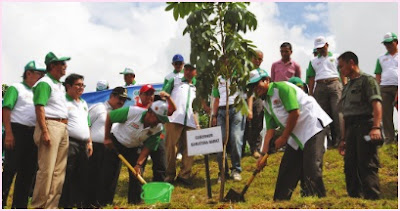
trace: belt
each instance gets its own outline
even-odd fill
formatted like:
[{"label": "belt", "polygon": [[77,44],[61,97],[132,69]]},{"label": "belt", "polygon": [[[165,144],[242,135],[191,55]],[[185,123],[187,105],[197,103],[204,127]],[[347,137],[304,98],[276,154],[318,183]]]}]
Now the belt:
[{"label": "belt", "polygon": [[340,79],[338,78],[330,78],[326,79],[323,79],[315,81],[318,83],[326,83],[324,84],[329,83],[334,81],[338,81]]},{"label": "belt", "polygon": [[59,122],[66,124],[68,123],[68,119],[64,118],[53,118],[45,117],[45,120],[51,120]]},{"label": "belt", "polygon": [[[226,110],[226,106],[219,106],[218,109]],[[229,105],[229,109],[233,107],[233,105]]]}]

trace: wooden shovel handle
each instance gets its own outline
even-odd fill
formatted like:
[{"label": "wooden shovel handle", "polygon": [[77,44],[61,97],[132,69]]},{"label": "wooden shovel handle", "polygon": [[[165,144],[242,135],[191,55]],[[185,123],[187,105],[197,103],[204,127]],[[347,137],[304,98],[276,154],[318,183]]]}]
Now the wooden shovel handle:
[{"label": "wooden shovel handle", "polygon": [[[253,181],[255,177],[260,171],[259,169],[256,169],[253,173],[251,177],[246,184],[246,185],[242,191],[241,195],[242,194],[243,196],[245,192],[246,192],[250,185]],[[269,155],[266,153],[262,158],[261,162],[264,163],[267,159]]]}]

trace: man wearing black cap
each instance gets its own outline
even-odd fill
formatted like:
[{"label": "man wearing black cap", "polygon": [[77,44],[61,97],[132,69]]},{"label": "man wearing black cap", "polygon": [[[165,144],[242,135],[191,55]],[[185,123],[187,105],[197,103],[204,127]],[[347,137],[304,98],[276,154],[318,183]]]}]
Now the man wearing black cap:
[{"label": "man wearing black cap", "polygon": [[89,160],[89,171],[88,198],[89,206],[96,208],[106,205],[108,203],[112,203],[115,192],[115,188],[118,180],[118,176],[116,176],[117,179],[113,181],[102,181],[102,172],[107,171],[107,167],[104,162],[106,156],[113,153],[109,150],[105,149],[104,144],[104,138],[105,124],[107,113],[115,109],[121,108],[124,104],[126,100],[132,100],[127,95],[127,89],[122,87],[115,87],[110,94],[109,100],[103,103],[99,103],[95,104],[89,108],[89,114],[92,125],[90,129],[93,143],[93,153]]},{"label": "man wearing black cap", "polygon": [[33,88],[33,101],[35,106],[36,120],[37,121],[34,133],[34,139],[35,143],[38,147],[38,169],[36,177],[36,181],[31,206],[34,208],[57,208],[61,194],[64,181],[66,166],[67,162],[68,148],[69,143],[67,126],[68,120],[68,112],[65,94],[66,96],[65,88],[59,79],[65,75],[67,66],[66,61],[70,60],[70,57],[63,57],[59,58],[53,53],[49,51],[45,58],[47,74],[36,83]]},{"label": "man wearing black cap", "polygon": [[7,90],[4,97],[2,112],[2,118],[5,129],[5,159],[3,172],[2,201],[3,199],[2,209],[6,204],[8,195],[13,178],[16,172],[17,176],[15,182],[12,208],[26,209],[27,207],[29,193],[32,186],[33,180],[37,167],[37,148],[34,142],[33,137],[34,128],[36,121],[36,117],[34,111],[32,86],[45,74],[45,69],[37,69],[34,61],[30,61],[25,67],[22,82],[11,85]]}]

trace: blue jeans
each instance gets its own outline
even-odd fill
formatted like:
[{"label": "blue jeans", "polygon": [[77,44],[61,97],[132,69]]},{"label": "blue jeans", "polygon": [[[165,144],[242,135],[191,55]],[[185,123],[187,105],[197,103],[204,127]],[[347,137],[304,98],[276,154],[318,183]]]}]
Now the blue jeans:
[{"label": "blue jeans", "polygon": [[[232,104],[229,109],[229,139],[227,148],[230,148],[229,152],[231,157],[232,168],[230,169],[233,171],[241,172],[242,170],[240,163],[242,154],[243,137],[244,133],[245,123],[245,118],[240,112],[236,112],[236,111]],[[222,138],[225,142],[226,110],[223,108],[219,108],[218,111],[217,121],[217,125],[221,126],[222,134]],[[217,159],[220,172],[222,171],[222,153],[217,153]],[[225,173],[229,173],[228,172],[227,158],[225,161]]]}]

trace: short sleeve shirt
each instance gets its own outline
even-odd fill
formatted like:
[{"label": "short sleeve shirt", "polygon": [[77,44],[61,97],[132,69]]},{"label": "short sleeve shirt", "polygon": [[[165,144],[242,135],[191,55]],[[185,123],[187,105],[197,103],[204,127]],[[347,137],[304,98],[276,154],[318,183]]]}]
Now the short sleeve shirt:
[{"label": "short sleeve shirt", "polygon": [[376,100],[381,102],[382,100],[380,93],[380,89],[374,77],[371,76],[364,73],[361,73],[360,77],[355,79],[350,80],[344,87],[342,92],[342,96],[339,103],[340,109],[343,113],[344,118],[345,117],[363,115],[372,116],[373,110],[372,106],[372,102]]},{"label": "short sleeve shirt", "polygon": [[91,133],[92,141],[96,143],[102,143],[104,142],[105,130],[105,123],[107,115],[108,112],[112,110],[112,108],[107,101],[103,103],[99,103],[95,104],[89,108],[89,114],[91,123],[91,127],[90,129]]},{"label": "short sleeve shirt", "polygon": [[110,111],[110,117],[111,123],[116,123],[116,124],[111,131],[117,140],[119,142],[126,147],[129,148],[139,147],[144,145],[149,149],[153,151],[157,150],[159,144],[161,140],[160,135],[163,129],[163,127],[161,123],[154,127],[150,127],[144,128],[144,118],[147,112],[147,109],[142,108],[135,106],[131,106],[129,107],[124,107]]},{"label": "short sleeve shirt", "polygon": [[319,55],[310,62],[307,71],[307,78],[311,77],[315,77],[315,80],[319,80],[331,78],[338,78],[339,76],[339,72],[337,68],[337,60],[335,55],[330,52],[327,53],[329,54],[325,57]]},{"label": "short sleeve shirt", "polygon": [[89,127],[91,124],[88,109],[87,103],[82,99],[78,101],[77,101],[73,99],[67,94],[66,96],[67,100],[68,116],[68,125],[67,127],[69,136],[75,139],[82,141],[87,141],[90,137],[90,131]]},{"label": "short sleeve shirt", "polygon": [[295,61],[291,60],[289,62],[285,63],[281,60],[278,61],[272,64],[271,69],[271,78],[273,82],[286,81],[288,81],[291,77],[295,76],[301,78],[301,69],[300,67]]},{"label": "short sleeve shirt", "polygon": [[375,74],[381,74],[381,81],[380,85],[387,86],[387,85],[391,85],[398,86],[398,53],[394,54],[393,56],[388,53],[385,54],[378,58],[375,70]]}]

